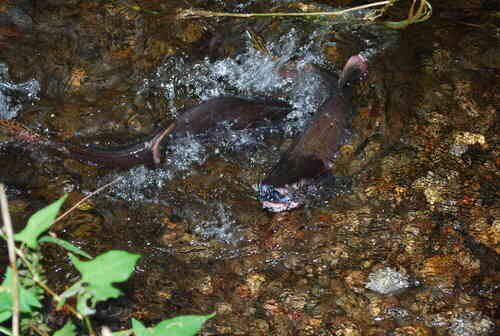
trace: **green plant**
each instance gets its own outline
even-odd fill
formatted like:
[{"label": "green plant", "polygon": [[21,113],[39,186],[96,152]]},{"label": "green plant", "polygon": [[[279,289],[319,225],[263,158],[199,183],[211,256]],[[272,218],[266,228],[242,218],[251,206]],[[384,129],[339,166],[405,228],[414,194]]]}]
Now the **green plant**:
[{"label": "green plant", "polygon": [[[137,5],[130,6],[129,9],[151,15],[157,15],[175,18],[176,19],[189,19],[205,17],[226,17],[249,18],[274,17],[335,17],[359,10],[383,6],[382,8],[370,12],[365,15],[363,20],[369,23],[374,21],[386,13],[387,10],[400,0],[384,0],[370,3],[346,9],[334,11],[308,12],[280,12],[258,13],[238,13],[218,12],[194,9],[185,9],[174,15],[170,15],[161,11],[147,9]],[[392,29],[403,29],[412,24],[422,22],[428,20],[432,14],[432,7],[430,2],[426,0],[412,0],[412,4],[409,11],[407,19],[399,21],[381,21],[385,26]]]},{"label": "green plant", "polygon": [[[417,7],[417,0],[413,0],[408,13],[407,19],[399,21],[383,21],[382,23],[387,27],[393,29],[403,29],[407,27],[412,24],[423,22],[429,19],[432,15],[433,10],[431,5],[429,1],[425,0],[419,0]],[[388,8],[399,0],[391,0],[385,7],[380,10],[376,10],[364,18],[373,21],[384,14]]]},{"label": "green plant", "polygon": [[[94,258],[67,241],[48,235],[43,235],[55,221],[56,216],[66,197],[65,195],[55,202],[37,212],[30,218],[26,227],[19,233],[13,234],[3,185],[0,184],[0,202],[2,206],[2,215],[4,226],[0,234],[8,243],[10,265],[6,271],[0,289],[0,324],[12,320],[11,328],[0,326],[0,333],[15,336],[21,331],[23,335],[31,333],[42,335],[50,335],[51,331],[43,321],[43,317],[39,311],[42,306],[41,302],[45,295],[50,295],[57,304],[57,310],[63,306],[77,318],[84,323],[89,335],[96,335],[89,318],[95,313],[95,306],[98,302],[117,297],[122,294],[113,284],[125,281],[130,277],[140,256],[129,252],[113,250],[102,254]],[[80,279],[59,295],[48,286],[40,261],[42,257],[39,243],[50,243],[59,245],[69,252],[70,259],[80,274]],[[215,315],[203,316],[181,316],[166,320],[151,328],[144,327],[140,321],[132,319],[132,329],[115,333],[111,335],[157,336],[161,335],[176,336],[187,336],[196,334],[206,320]],[[72,321],[68,321],[65,326],[52,335],[57,336],[76,336],[75,326]],[[76,298],[76,307],[66,303],[68,298]],[[78,259],[77,255],[90,260],[86,261]],[[111,336],[109,331],[103,333]]]}]

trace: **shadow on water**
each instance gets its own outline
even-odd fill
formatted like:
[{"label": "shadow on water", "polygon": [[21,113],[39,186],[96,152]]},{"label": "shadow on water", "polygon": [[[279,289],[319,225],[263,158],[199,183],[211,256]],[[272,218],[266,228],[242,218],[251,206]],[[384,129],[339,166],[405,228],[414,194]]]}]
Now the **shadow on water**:
[{"label": "shadow on water", "polygon": [[[152,170],[141,166],[126,170],[105,170],[39,151],[23,151],[0,136],[0,179],[6,182],[17,229],[38,208],[68,191],[67,207],[87,193],[120,176],[121,181],[55,226],[52,231],[95,255],[111,249],[123,249],[143,255],[133,278],[124,285],[126,298],[99,306],[98,323],[116,326],[132,317],[152,322],[183,313],[218,312],[207,328],[207,334],[282,335],[385,334],[389,329],[399,335],[419,334],[484,335],[493,332],[497,307],[499,235],[498,82],[500,52],[498,32],[488,15],[487,4],[464,1],[452,8],[436,5],[433,19],[401,31],[389,30],[380,25],[362,25],[359,12],[335,21],[324,19],[209,19],[173,21],[128,10],[120,5],[103,7],[98,2],[72,2],[68,6],[16,3],[10,9],[34,19],[12,22],[0,15],[0,27],[15,26],[20,35],[0,35],[0,118],[14,119],[53,138],[106,147],[131,142],[176,119],[185,108],[220,95],[271,96],[290,103],[294,109],[283,121],[255,129],[236,131],[226,128],[204,137],[189,135],[165,146],[162,167]],[[325,100],[327,85],[304,68],[311,62],[338,73],[350,55],[362,54],[369,62],[369,77],[355,89],[352,136],[337,154],[331,173],[312,187],[305,206],[288,213],[271,214],[263,210],[257,198],[258,185]],[[74,271],[57,249],[46,249],[49,277],[60,290]],[[248,1],[244,4],[216,2],[213,9],[270,11],[272,5],[289,11],[299,7],[293,2]],[[170,1],[167,10],[185,6],[184,2]],[[63,321],[52,311],[54,327]],[[255,37],[261,37],[264,47],[258,47]],[[283,69],[289,69],[293,76],[283,76]]]}]

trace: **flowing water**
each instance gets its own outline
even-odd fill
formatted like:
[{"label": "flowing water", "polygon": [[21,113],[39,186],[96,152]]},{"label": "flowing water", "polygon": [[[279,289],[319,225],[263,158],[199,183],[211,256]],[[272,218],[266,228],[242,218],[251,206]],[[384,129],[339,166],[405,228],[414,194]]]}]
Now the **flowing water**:
[{"label": "flowing water", "polygon": [[[119,181],[55,226],[52,231],[95,255],[111,249],[122,249],[143,255],[133,277],[123,287],[126,297],[100,305],[95,322],[117,328],[134,316],[150,324],[174,315],[218,313],[207,325],[202,335],[482,335],[494,334],[498,305],[500,233],[498,129],[500,37],[493,4],[468,1],[455,5],[457,11],[436,3],[433,19],[399,32],[361,20],[368,11],[357,11],[337,19],[262,18],[258,19],[212,18],[177,20],[129,10],[125,2],[80,2],[40,4],[13,1],[0,18],[0,118],[18,121],[50,137],[81,144],[90,143],[103,147],[133,142],[176,119],[184,109],[213,97],[232,95],[250,97],[268,96],[288,102],[294,109],[284,120],[258,128],[235,131],[228,127],[201,137],[190,134],[163,147],[164,160],[158,170],[140,166],[125,170],[97,168],[36,149],[24,149],[0,134],[0,181],[6,182],[16,228],[20,230],[31,213],[68,192],[67,207],[95,189],[119,177]],[[306,125],[327,96],[327,87],[318,76],[305,70],[312,63],[338,73],[350,55],[361,54],[369,63],[369,76],[354,91],[353,135],[338,154],[331,173],[311,186],[306,204],[297,210],[278,214],[265,212],[257,197],[260,182]],[[221,1],[212,2],[194,1],[193,8],[244,12],[263,11],[331,10],[357,2]],[[48,275],[55,288],[62,290],[75,272],[57,248],[45,248]],[[172,13],[187,5],[182,1],[145,1],[140,6]],[[59,327],[65,318],[52,311],[47,313],[54,327]],[[393,15],[407,12],[403,7]]]}]

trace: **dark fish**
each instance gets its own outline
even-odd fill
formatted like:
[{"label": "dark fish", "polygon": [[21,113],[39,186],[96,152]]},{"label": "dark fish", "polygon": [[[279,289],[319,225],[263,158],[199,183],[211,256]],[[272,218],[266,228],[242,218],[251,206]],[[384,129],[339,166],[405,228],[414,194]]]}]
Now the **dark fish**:
[{"label": "dark fish", "polygon": [[174,138],[183,136],[188,133],[194,135],[202,134],[220,127],[228,127],[234,130],[238,130],[250,128],[258,126],[270,121],[275,121],[283,119],[291,110],[290,105],[277,99],[267,98],[251,98],[253,99],[238,97],[221,97],[208,100],[185,111],[176,121],[170,136]]},{"label": "dark fish", "polygon": [[212,131],[218,127],[227,127],[236,130],[258,126],[266,122],[282,119],[291,109],[287,103],[269,98],[262,98],[252,99],[236,97],[221,97],[208,100],[200,104],[187,109],[178,119],[168,127],[157,131],[147,138],[136,143],[117,148],[104,149],[89,145],[80,146],[53,140],[39,134],[14,121],[6,120],[0,120],[0,131],[28,145],[27,148],[35,150],[39,147],[52,150],[71,158],[96,164],[100,166],[115,168],[128,168],[142,164],[152,167],[158,166],[161,160],[161,147],[171,139],[179,138],[188,134],[197,135]]},{"label": "dark fish", "polygon": [[25,145],[23,148],[34,151],[42,149],[54,151],[67,157],[85,162],[90,162],[105,167],[113,167],[128,168],[136,165],[143,164],[151,166],[159,163],[159,151],[158,147],[165,135],[171,130],[172,126],[156,133],[143,141],[125,146],[107,149],[103,149],[90,145],[75,145],[70,143],[53,140],[34,131],[15,121],[9,120],[0,120],[0,132],[10,136],[15,140]]},{"label": "dark fish", "polygon": [[[331,95],[320,108],[308,125],[305,131],[295,141],[266,178],[262,182],[259,189],[259,196],[263,207],[273,212],[287,211],[300,206],[305,200],[305,188],[330,169],[332,162],[338,154],[340,147],[349,139],[351,132],[350,121],[352,117],[352,109],[351,104],[353,85],[367,74],[367,64],[362,56],[352,56],[344,67],[337,82],[333,84]],[[323,75],[327,81],[331,81],[331,75]]]}]

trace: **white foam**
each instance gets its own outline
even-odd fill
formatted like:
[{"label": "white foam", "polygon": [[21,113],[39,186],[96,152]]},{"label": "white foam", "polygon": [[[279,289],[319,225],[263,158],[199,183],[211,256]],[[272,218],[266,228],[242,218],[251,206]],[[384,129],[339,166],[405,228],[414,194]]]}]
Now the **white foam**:
[{"label": "white foam", "polygon": [[9,120],[15,118],[20,110],[21,110],[24,103],[39,99],[38,94],[40,90],[40,85],[37,80],[33,79],[17,84],[11,81],[8,72],[8,68],[6,64],[0,63],[0,119]]},{"label": "white foam", "polygon": [[[169,117],[174,119],[179,115],[178,103],[189,99],[189,105],[214,97],[227,95],[252,96],[275,96],[287,101],[295,108],[275,132],[289,136],[293,136],[299,133],[317,110],[322,102],[318,97],[318,89],[321,82],[315,74],[308,74],[301,68],[310,63],[324,65],[328,63],[322,56],[326,42],[333,26],[344,31],[351,31],[353,27],[338,20],[324,21],[319,20],[314,23],[314,30],[305,31],[292,29],[277,39],[266,41],[267,53],[263,53],[252,45],[248,36],[241,36],[246,39],[246,48],[236,56],[214,60],[203,58],[193,63],[187,55],[168,56],[152,77],[144,80],[137,94],[146,94],[161,95],[167,101]],[[115,189],[125,188],[119,193],[133,200],[147,199],[146,195],[159,188],[161,179],[172,179],[176,177],[184,177],[196,171],[195,167],[202,164],[211,153],[196,137],[186,137],[171,144],[166,150],[165,160],[162,168],[153,171],[133,169],[124,178],[124,183],[116,185]],[[236,152],[245,147],[262,143],[262,134],[254,130],[226,131],[220,136],[209,136],[216,145],[215,154],[224,156],[226,152]],[[269,163],[269,158],[276,158],[278,146],[270,146],[247,157],[250,165]],[[366,40],[367,49],[364,54],[368,58],[387,46],[387,42],[379,49],[380,39],[370,31],[370,40]],[[298,78],[284,78],[278,73],[284,64],[288,64],[292,59],[295,63]]]}]

